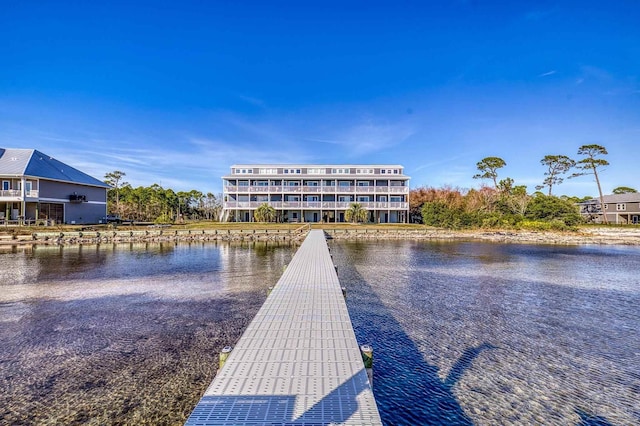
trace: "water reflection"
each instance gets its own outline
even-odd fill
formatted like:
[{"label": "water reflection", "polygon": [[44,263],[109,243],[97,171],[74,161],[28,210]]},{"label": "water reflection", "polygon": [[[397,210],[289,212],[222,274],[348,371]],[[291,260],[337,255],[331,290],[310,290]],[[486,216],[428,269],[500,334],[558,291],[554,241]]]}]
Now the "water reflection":
[{"label": "water reflection", "polygon": [[117,245],[53,247],[39,247],[31,252],[2,253],[3,279],[0,283],[0,395],[2,424],[182,424],[212,379],[217,365],[217,352],[223,346],[235,343],[266,297],[266,289],[276,282],[296,248],[285,245],[250,243],[233,245],[193,244]]},{"label": "water reflection", "polygon": [[637,407],[640,384],[640,314],[637,309],[640,298],[640,289],[635,275],[640,268],[640,250],[633,248],[533,246],[472,243],[424,243],[420,242],[352,243],[335,243],[334,258],[338,261],[340,278],[348,287],[348,304],[359,340],[376,346],[375,392],[385,423],[396,424],[572,424],[606,421],[612,424],[634,424],[639,422]]}]

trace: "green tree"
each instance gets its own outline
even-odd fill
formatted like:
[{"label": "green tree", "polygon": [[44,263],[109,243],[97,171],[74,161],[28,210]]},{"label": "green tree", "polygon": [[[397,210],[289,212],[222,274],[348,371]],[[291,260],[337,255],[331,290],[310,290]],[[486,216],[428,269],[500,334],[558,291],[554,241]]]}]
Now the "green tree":
[{"label": "green tree", "polygon": [[527,219],[548,222],[560,221],[567,226],[574,226],[582,222],[583,220],[579,212],[578,206],[572,202],[558,197],[539,194],[532,199],[527,208],[525,216]]},{"label": "green tree", "polygon": [[587,145],[582,145],[578,150],[578,155],[584,156],[584,158],[578,161],[575,167],[580,171],[575,173],[570,176],[572,178],[587,175],[593,175],[597,185],[600,198],[600,205],[602,206],[603,218],[604,223],[608,225],[608,221],[604,207],[604,199],[601,187],[598,171],[601,168],[609,165],[609,161],[598,157],[609,154],[608,153],[605,147],[595,144],[591,144]]},{"label": "green tree", "polygon": [[576,161],[564,155],[547,155],[541,160],[541,164],[547,167],[547,171],[543,174],[546,176],[542,185],[535,186],[538,191],[548,186],[548,195],[552,196],[552,188],[554,185],[558,185],[562,183],[564,179],[559,175],[565,174],[576,165]]},{"label": "green tree", "polygon": [[275,209],[267,203],[264,203],[258,207],[254,212],[254,219],[258,222],[273,222],[276,220],[277,214]]},{"label": "green tree", "polygon": [[345,219],[349,222],[355,223],[360,222],[364,222],[367,220],[368,214],[367,210],[363,208],[363,206],[359,203],[351,203],[349,208],[345,211]]},{"label": "green tree", "polygon": [[104,182],[111,186],[113,188],[108,192],[114,191],[115,195],[116,213],[121,214],[119,201],[120,197],[120,188],[123,186],[128,185],[128,183],[122,181],[122,178],[127,174],[123,172],[117,170],[112,172],[105,174],[104,178]]},{"label": "green tree", "polygon": [[492,179],[495,188],[498,189],[498,184],[497,179],[498,175],[497,170],[505,166],[506,166],[506,162],[501,158],[497,157],[486,157],[476,164],[477,168],[481,173],[479,173],[473,176],[474,179]]},{"label": "green tree", "polygon": [[612,190],[613,194],[622,194],[635,193],[639,192],[635,189],[630,187],[622,186],[621,186],[614,189]]}]

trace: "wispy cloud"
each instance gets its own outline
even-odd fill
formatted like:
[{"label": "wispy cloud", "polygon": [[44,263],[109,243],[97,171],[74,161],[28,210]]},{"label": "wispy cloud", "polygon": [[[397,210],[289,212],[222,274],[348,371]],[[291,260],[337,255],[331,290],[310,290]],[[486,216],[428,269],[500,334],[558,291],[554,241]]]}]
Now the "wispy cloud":
[{"label": "wispy cloud", "polygon": [[538,77],[544,77],[553,75],[557,73],[557,71],[556,70],[552,70],[538,75]]},{"label": "wispy cloud", "polygon": [[382,124],[368,120],[362,123],[348,124],[334,134],[332,138],[320,138],[310,137],[306,140],[314,140],[325,143],[341,146],[347,156],[352,158],[363,156],[391,148],[403,142],[415,133],[415,131],[412,126],[405,123]]},{"label": "wispy cloud", "polygon": [[258,98],[245,95],[238,95],[239,98],[249,104],[262,108],[266,108],[266,102],[263,100]]}]

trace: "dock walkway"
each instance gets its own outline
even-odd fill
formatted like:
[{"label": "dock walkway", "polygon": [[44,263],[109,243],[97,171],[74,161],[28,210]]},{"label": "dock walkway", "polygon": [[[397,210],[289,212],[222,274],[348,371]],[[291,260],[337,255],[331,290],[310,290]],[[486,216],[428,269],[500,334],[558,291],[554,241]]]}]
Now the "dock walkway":
[{"label": "dock walkway", "polygon": [[381,420],[363,363],[341,288],[322,230],[311,230],[273,290],[230,354],[224,366],[218,373],[187,421],[185,425],[382,425]]}]

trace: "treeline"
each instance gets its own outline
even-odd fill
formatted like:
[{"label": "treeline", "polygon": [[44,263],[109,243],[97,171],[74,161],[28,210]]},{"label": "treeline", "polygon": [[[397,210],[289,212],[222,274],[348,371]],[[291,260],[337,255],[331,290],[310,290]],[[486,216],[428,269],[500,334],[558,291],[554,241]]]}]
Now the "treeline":
[{"label": "treeline", "polygon": [[[575,160],[565,155],[546,155],[540,162],[545,168],[544,176],[541,185],[536,186],[536,190],[548,189],[547,195],[539,191],[529,195],[526,185],[518,185],[509,177],[499,180],[497,172],[508,164],[501,157],[486,157],[476,164],[478,172],[473,178],[490,180],[494,187],[484,186],[479,189],[464,190],[447,187],[440,188],[422,187],[410,192],[410,214],[412,221],[428,225],[455,229],[472,228],[516,228],[565,230],[570,229],[583,222],[577,203],[592,198],[558,197],[552,195],[552,190],[563,182],[565,175],[571,178],[589,175],[594,177],[601,202],[603,197],[600,179],[600,171],[610,163],[602,157],[608,153],[605,147],[594,144],[579,146],[578,153],[581,159]],[[636,192],[633,188],[617,187],[613,193]],[[606,214],[602,219],[606,224]]]},{"label": "treeline", "polygon": [[127,220],[162,223],[180,222],[187,220],[210,220],[217,221],[222,210],[222,194],[217,196],[211,193],[205,194],[196,190],[175,192],[171,189],[166,189],[157,184],[146,187],[141,186],[134,188],[129,183],[122,180],[126,174],[120,171],[115,171],[105,175],[105,182],[113,187],[108,192],[108,212]]},{"label": "treeline", "polygon": [[525,186],[496,188],[484,186],[478,189],[465,190],[447,187],[440,188],[424,187],[412,190],[410,194],[410,214],[412,222],[425,224],[431,226],[455,229],[480,228],[521,228],[541,230],[565,230],[572,229],[583,221],[576,204],[583,200],[576,197],[555,197],[538,192],[532,195],[527,194]]}]

